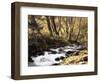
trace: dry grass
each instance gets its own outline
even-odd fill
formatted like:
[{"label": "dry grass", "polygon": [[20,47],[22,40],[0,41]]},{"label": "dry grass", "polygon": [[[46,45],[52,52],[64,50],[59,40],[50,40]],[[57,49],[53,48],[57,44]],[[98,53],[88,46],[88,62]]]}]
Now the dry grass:
[{"label": "dry grass", "polygon": [[88,60],[88,57],[87,50],[81,50],[80,52],[76,54],[77,53],[70,54],[72,55],[68,57],[63,60],[64,61],[60,63],[65,65],[74,64],[87,64]]}]

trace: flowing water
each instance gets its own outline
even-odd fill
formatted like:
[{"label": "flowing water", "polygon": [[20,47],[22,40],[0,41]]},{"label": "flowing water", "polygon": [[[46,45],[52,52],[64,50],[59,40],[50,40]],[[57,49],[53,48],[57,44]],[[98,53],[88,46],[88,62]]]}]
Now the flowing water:
[{"label": "flowing water", "polygon": [[79,48],[80,49],[83,47],[80,45],[78,46],[74,44],[70,46],[66,46],[53,49],[55,48],[52,48],[47,51],[43,51],[42,53],[38,52],[40,53],[36,55],[38,56],[34,56],[34,53],[32,57],[31,55],[31,57],[33,61],[34,62],[29,62],[29,64],[27,65],[32,66],[45,66],[58,65],[60,64],[61,65],[60,63],[66,58],[70,56],[71,54],[72,53],[79,52]]}]

